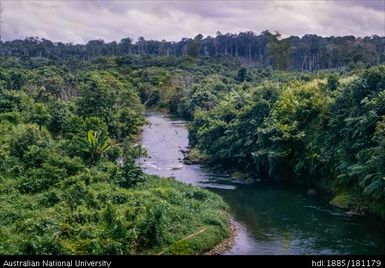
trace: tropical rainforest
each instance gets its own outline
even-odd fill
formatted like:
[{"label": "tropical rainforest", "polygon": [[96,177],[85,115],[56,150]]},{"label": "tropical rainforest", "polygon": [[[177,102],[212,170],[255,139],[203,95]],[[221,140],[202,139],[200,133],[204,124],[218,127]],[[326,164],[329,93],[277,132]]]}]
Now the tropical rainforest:
[{"label": "tropical rainforest", "polygon": [[165,109],[189,121],[190,159],[211,165],[250,174],[255,178],[316,188],[332,195],[331,204],[360,213],[371,213],[385,219],[385,38],[377,36],[358,38],[351,36],[326,38],[313,35],[286,38],[266,31],[259,35],[248,32],[235,35],[218,33],[215,38],[200,35],[177,42],[138,40],[135,44],[130,37],[110,44],[98,39],[84,45],[64,44],[37,38],[0,42],[0,240],[0,254],[196,254],[206,252],[229,236],[229,220],[227,204],[213,192],[165,178],[145,174],[135,160],[147,153],[137,141],[146,122],[145,109]]}]

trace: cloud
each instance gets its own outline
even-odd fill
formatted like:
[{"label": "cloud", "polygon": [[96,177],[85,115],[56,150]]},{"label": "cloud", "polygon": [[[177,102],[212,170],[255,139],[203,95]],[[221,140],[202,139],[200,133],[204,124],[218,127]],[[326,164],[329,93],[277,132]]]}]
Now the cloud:
[{"label": "cloud", "polygon": [[385,0],[362,0],[316,1],[312,0],[304,1],[287,0],[263,1],[235,1],[229,0],[223,1],[215,0],[203,1],[199,0],[171,1],[156,1],[74,0],[69,1],[61,0],[3,0],[2,5],[2,39],[7,40],[18,39],[33,36],[37,36],[56,41],[83,43],[93,39],[103,39],[107,41],[119,40],[128,36],[136,39],[140,36],[150,39],[177,41],[184,37],[192,37],[199,33],[213,36],[217,31],[234,33],[249,30],[259,33],[267,29],[272,31],[278,30],[285,36],[312,33],[325,36],[338,35],[349,35],[364,36],[376,34],[385,36]]},{"label": "cloud", "polygon": [[380,10],[385,11],[385,1],[381,0],[353,0],[351,1],[340,1],[336,3],[339,3],[340,5],[349,6],[358,6],[362,7],[366,9]]}]

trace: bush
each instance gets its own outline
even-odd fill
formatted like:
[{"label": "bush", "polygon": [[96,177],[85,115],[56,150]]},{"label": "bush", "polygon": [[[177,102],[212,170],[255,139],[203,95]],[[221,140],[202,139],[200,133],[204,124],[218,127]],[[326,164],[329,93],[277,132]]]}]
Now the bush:
[{"label": "bush", "polygon": [[41,129],[36,125],[32,124],[27,124],[25,125],[21,125],[16,128],[11,143],[11,155],[16,156],[22,158],[24,155],[30,148],[32,146],[44,147],[50,140],[50,136],[47,130]]},{"label": "bush", "polygon": [[142,170],[138,167],[131,161],[126,159],[124,163],[120,173],[117,178],[117,184],[121,187],[125,188],[129,188],[134,186],[141,182],[145,181],[146,176],[145,175]]}]

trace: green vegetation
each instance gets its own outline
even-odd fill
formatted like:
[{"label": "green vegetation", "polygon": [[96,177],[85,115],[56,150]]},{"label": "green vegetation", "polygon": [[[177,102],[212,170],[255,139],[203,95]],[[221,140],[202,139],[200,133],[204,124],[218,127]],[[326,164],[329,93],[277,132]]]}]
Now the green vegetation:
[{"label": "green vegetation", "polygon": [[[88,44],[85,53],[75,52],[73,45],[64,45],[51,55],[46,48],[60,46],[34,40],[1,43],[0,80],[0,240],[0,254],[196,254],[208,250],[228,236],[228,217],[225,204],[216,194],[171,180],[148,176],[135,163],[135,159],[143,155],[143,149],[132,142],[145,123],[144,110],[146,106],[169,110],[189,120],[189,139],[192,147],[187,162],[203,161],[270,180],[286,181],[323,189],[334,194],[333,204],[353,210],[370,211],[385,218],[385,66],[372,66],[384,61],[375,52],[365,65],[351,59],[355,54],[345,54],[337,64],[324,65],[335,58],[325,54],[322,62],[305,64],[301,72],[287,72],[300,69],[296,58],[293,67],[287,51],[293,43],[265,32],[258,40],[267,42],[254,47],[242,41],[242,58],[229,52],[220,53],[226,36],[220,34],[221,41],[215,53],[214,46],[209,57],[201,56],[202,44],[208,41],[200,36],[190,40],[185,55],[174,54],[145,55],[148,48],[142,39],[134,48],[142,52],[113,55],[109,53],[88,56],[91,49],[106,45],[97,43]],[[265,63],[244,60],[260,45],[264,48],[261,58]],[[381,38],[374,37],[361,41],[367,45],[383,43]],[[40,56],[16,53],[18,51],[37,51],[43,47]],[[120,51],[132,49],[127,39]],[[324,68],[333,68],[338,66],[339,72]],[[11,54],[6,51],[17,45]],[[64,53],[55,58],[55,53]]]},{"label": "green vegetation", "polygon": [[71,71],[62,66],[47,66],[35,69],[9,68],[0,68],[0,202],[1,206],[0,221],[0,254],[196,254],[209,250],[228,236],[229,221],[225,204],[220,197],[210,192],[167,179],[146,175],[135,163],[135,159],[143,155],[143,149],[132,142],[145,122],[143,105],[131,82],[125,76],[113,71],[93,70],[91,66]]},{"label": "green vegetation", "polygon": [[147,105],[165,108],[190,120],[189,137],[193,150],[187,157],[187,162],[204,156],[203,161],[235,170],[250,173],[268,180],[280,180],[320,188],[336,195],[343,193],[350,196],[349,209],[363,211],[368,210],[385,218],[385,207],[384,132],[384,115],[385,66],[363,68],[359,67],[338,72],[323,71],[317,72],[290,72],[274,70],[269,67],[259,67],[242,63],[241,59],[226,57],[213,59],[199,58],[195,59],[183,58],[173,67],[150,67],[138,69],[129,67],[130,65],[116,67],[120,72],[130,73],[131,77],[139,76],[146,81],[144,86],[143,81],[135,78],[131,80],[139,90],[142,101]]},{"label": "green vegetation", "polygon": [[[123,188],[114,184],[108,169],[115,169],[110,163],[103,163],[85,173],[64,179],[55,186],[45,191],[32,194],[20,194],[16,182],[8,182],[7,187],[1,187],[1,200],[2,208],[0,233],[2,240],[0,250],[2,254],[157,254],[195,254],[203,252],[211,248],[228,236],[228,217],[223,211],[226,207],[221,199],[213,193],[171,180],[148,177],[146,181],[132,188]],[[205,231],[190,239],[182,240],[201,229]]]},{"label": "green vegetation", "polygon": [[[209,87],[203,85],[188,98],[183,105],[189,113],[192,105],[193,114],[190,129],[190,143],[203,152],[209,154],[213,162],[229,167],[261,175],[270,180],[287,180],[321,188],[334,193],[339,197],[342,192],[345,199],[349,198],[350,202],[343,202],[345,207],[355,210],[368,210],[385,217],[384,123],[385,117],[385,65],[363,71],[359,71],[342,74],[314,75],[302,81],[295,77],[287,81],[273,81],[269,79],[257,84],[250,83],[234,84],[226,87],[231,89],[217,92],[215,86]],[[203,94],[207,97],[196,102],[194,97]],[[282,74],[295,76],[297,74]]]},{"label": "green vegetation", "polygon": [[340,36],[322,37],[315,34],[307,34],[301,37],[295,36],[283,38],[279,32],[272,33],[267,30],[257,34],[251,31],[241,32],[237,34],[229,33],[224,34],[218,31],[215,37],[199,34],[192,38],[184,38],[178,42],[147,40],[140,36],[135,43],[130,37],[108,43],[103,40],[90,40],[85,45],[58,42],[54,43],[43,38],[32,37],[21,40],[0,42],[0,56],[7,56],[6,66],[21,65],[25,67],[37,67],[49,64],[66,62],[74,66],[80,66],[92,60],[109,62],[99,57],[109,56],[114,57],[121,57],[117,63],[121,65],[128,64],[133,65],[150,66],[143,62],[143,57],[149,59],[158,57],[159,60],[153,62],[155,66],[175,66],[181,57],[189,56],[194,58],[201,57],[213,59],[227,56],[240,58],[246,62],[252,62],[258,66],[273,66],[276,70],[309,71],[324,69],[344,69],[348,66],[373,66],[385,61],[385,56],[383,52],[385,37],[376,35],[363,37],[347,36]]}]

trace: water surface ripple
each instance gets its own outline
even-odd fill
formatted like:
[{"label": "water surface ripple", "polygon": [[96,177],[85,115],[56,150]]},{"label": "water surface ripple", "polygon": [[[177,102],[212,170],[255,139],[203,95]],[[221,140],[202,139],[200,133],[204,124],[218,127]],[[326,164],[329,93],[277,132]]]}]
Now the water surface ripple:
[{"label": "water surface ripple", "polygon": [[188,133],[185,121],[164,113],[147,113],[147,119],[151,123],[144,128],[141,142],[148,152],[148,157],[138,160],[146,173],[167,177],[174,177],[179,181],[207,188],[222,196],[229,206],[231,214],[236,219],[239,231],[234,245],[226,254],[248,255],[253,254],[377,254],[385,254],[385,229],[384,222],[372,216],[349,216],[343,211],[328,204],[328,199],[319,195],[313,196],[306,195],[306,190],[299,187],[292,187],[259,183],[252,185],[245,185],[232,179],[226,174],[211,171],[198,165],[184,165],[182,161],[183,157],[182,150],[186,150],[188,145]]}]

